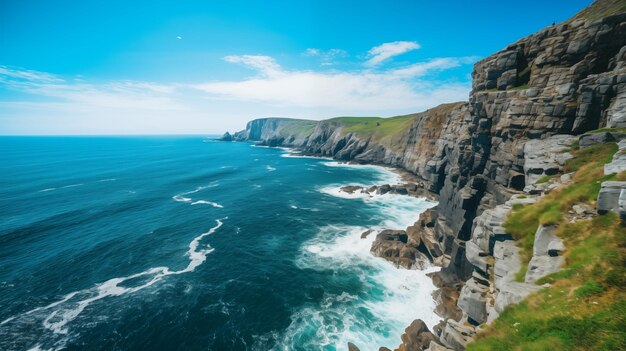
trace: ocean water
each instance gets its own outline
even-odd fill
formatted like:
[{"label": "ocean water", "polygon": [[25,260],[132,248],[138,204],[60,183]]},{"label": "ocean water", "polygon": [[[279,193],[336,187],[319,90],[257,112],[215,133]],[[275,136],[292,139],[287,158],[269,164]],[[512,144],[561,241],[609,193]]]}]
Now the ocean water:
[{"label": "ocean water", "polygon": [[371,184],[395,182],[398,176],[381,167],[341,165],[333,160],[290,156],[286,150],[255,147],[246,143],[223,143],[192,136],[180,137],[0,137],[0,350],[346,350],[348,340],[357,343],[364,350],[377,350],[379,346],[397,347],[404,328],[417,317],[434,326],[437,320],[431,295],[433,286],[425,271],[400,270],[368,253],[373,237],[359,238],[366,229],[401,228],[413,223],[421,212],[435,204],[424,200],[394,195],[373,197],[347,196],[336,190],[343,184]]}]

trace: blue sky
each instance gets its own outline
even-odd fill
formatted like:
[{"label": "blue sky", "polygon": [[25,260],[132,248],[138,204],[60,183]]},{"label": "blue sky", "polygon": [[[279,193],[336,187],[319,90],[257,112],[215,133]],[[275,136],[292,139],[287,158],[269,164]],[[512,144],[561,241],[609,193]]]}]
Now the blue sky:
[{"label": "blue sky", "polygon": [[22,1],[0,0],[0,134],[136,134],[217,133],[242,129],[251,118],[277,116],[320,119],[338,116],[390,116],[421,111],[444,102],[466,100],[470,86],[470,73],[474,62],[552,23],[565,20],[590,3],[590,0],[470,1],[127,1]]}]

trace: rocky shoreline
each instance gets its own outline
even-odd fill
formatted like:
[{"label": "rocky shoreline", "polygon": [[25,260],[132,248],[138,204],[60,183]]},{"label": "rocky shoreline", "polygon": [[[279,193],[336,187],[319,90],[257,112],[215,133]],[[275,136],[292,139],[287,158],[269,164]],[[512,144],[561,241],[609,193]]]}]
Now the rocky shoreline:
[{"label": "rocky shoreline", "polygon": [[[439,304],[436,312],[445,320],[430,332],[416,320],[406,331],[398,350],[463,350],[480,328],[496,319],[507,305],[518,302],[541,287],[534,282],[559,268],[562,261],[563,244],[550,226],[538,226],[526,275],[515,277],[521,266],[520,248],[502,226],[510,211],[521,204],[532,202],[570,182],[572,176],[563,170],[564,163],[571,157],[570,148],[585,148],[598,143],[619,141],[625,137],[617,129],[626,129],[626,14],[619,0],[598,0],[570,20],[546,28],[514,43],[475,64],[469,101],[441,105],[418,114],[402,117],[410,119],[410,124],[389,136],[381,137],[373,125],[370,132],[357,131],[341,120],[333,119],[315,122],[314,128],[299,128],[299,120],[267,118],[250,121],[244,131],[225,136],[227,140],[256,142],[263,145],[293,147],[308,155],[331,157],[341,161],[392,166],[404,170],[417,179],[411,187],[346,188],[353,192],[399,192],[431,194],[437,198],[439,205],[422,214],[414,226],[378,234],[375,252],[402,267],[419,267],[426,258],[444,267],[432,277],[439,290],[434,296]],[[615,210],[624,184],[607,182],[600,191],[598,212]],[[589,218],[590,209],[577,205],[568,210],[572,220]],[[615,172],[625,161],[621,150],[605,172]],[[613,128],[606,132],[585,134],[602,128]]]}]

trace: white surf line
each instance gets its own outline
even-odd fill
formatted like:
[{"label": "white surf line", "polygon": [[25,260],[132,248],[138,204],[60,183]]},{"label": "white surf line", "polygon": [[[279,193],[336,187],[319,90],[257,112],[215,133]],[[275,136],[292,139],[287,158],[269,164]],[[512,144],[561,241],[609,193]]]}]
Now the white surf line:
[{"label": "white surf line", "polygon": [[205,204],[210,205],[217,208],[224,208],[223,206],[217,203],[205,200],[199,200],[192,203],[190,204],[192,205]]},{"label": "white surf line", "polygon": [[57,187],[48,188],[38,191],[39,192],[46,192],[55,190],[60,189],[72,188],[75,187],[82,186],[85,184],[83,183],[76,183],[78,184],[74,184]]},{"label": "white surf line", "polygon": [[[85,183],[76,183],[78,184],[73,184],[57,187],[53,187],[40,190],[37,192],[46,192],[53,191],[59,189],[64,189],[76,187],[85,185]],[[103,179],[95,181],[95,183],[116,181],[118,179],[116,178],[109,178],[107,179]]]},{"label": "white surf line", "polygon": [[[200,191],[205,189],[219,186],[218,181],[214,181],[208,185],[200,186],[195,189],[191,191],[181,193],[173,196],[172,199],[178,202],[191,202],[192,198],[187,197],[184,195],[189,195]],[[199,200],[192,203],[192,205],[203,204],[209,204],[215,207],[222,208],[224,207],[217,203],[205,200]]]},{"label": "white surf line", "polygon": [[[136,292],[153,285],[169,275],[177,275],[194,271],[199,266],[204,263],[208,254],[215,250],[207,244],[205,249],[199,249],[200,242],[203,238],[212,234],[223,225],[222,221],[228,218],[216,219],[216,225],[193,239],[188,246],[189,248],[186,254],[189,258],[190,262],[183,270],[172,271],[167,267],[154,267],[139,273],[124,277],[112,278],[91,288],[68,293],[60,300],[45,306],[36,308],[0,322],[0,327],[16,319],[42,311],[52,310],[43,321],[43,326],[56,334],[67,334],[69,330],[65,326],[80,315],[88,305],[96,301],[112,296],[119,296]],[[150,279],[143,284],[133,287],[124,287],[119,284],[142,276],[146,276]],[[76,302],[74,297],[83,297]],[[61,306],[67,302],[67,306]]]}]

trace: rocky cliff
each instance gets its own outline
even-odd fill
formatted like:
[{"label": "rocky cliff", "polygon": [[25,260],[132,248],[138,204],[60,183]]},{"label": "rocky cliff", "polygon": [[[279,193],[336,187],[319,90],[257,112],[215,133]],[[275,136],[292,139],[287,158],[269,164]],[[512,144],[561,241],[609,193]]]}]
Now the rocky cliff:
[{"label": "rocky cliff", "polygon": [[[371,118],[339,118],[317,122],[282,119],[261,119],[249,122],[245,130],[234,134],[234,140],[255,141],[267,145],[296,147],[308,154],[334,157],[341,160],[389,165],[402,168],[421,178],[429,191],[438,195],[439,205],[428,213],[429,229],[446,257],[445,266],[436,279],[439,284],[461,292],[458,307],[464,312],[462,321],[448,320],[437,333],[445,347],[461,350],[467,341],[465,324],[476,325],[495,318],[502,308],[491,313],[480,298],[489,288],[495,260],[501,263],[494,274],[507,275],[506,267],[513,265],[515,246],[500,226],[516,200],[512,195],[534,191],[536,182],[543,176],[557,174],[562,151],[574,141],[556,135],[578,135],[594,129],[626,127],[626,7],[623,1],[599,0],[570,20],[545,28],[476,63],[472,73],[473,81],[469,101],[441,105],[421,113],[387,119]],[[509,295],[503,294],[500,301],[505,306]],[[548,227],[544,236],[550,238]],[[517,296],[507,302],[519,301]]]}]

